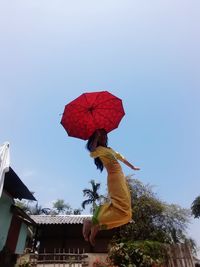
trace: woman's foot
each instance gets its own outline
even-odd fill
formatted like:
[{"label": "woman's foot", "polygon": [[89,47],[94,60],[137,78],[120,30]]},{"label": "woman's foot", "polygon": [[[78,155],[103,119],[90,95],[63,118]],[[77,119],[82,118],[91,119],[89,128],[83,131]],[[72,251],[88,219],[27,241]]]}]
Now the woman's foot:
[{"label": "woman's foot", "polygon": [[99,225],[93,225],[91,228],[91,233],[89,239],[90,242],[92,246],[95,246],[95,238],[99,230]]},{"label": "woman's foot", "polygon": [[84,220],[82,231],[83,236],[85,240],[85,241],[89,241],[89,236],[92,226],[92,221],[89,219],[85,219],[87,220]]}]

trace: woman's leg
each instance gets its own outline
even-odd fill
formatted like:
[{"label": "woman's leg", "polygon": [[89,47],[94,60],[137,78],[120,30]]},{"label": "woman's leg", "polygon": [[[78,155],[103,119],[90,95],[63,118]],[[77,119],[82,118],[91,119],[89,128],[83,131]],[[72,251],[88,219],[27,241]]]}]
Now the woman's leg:
[{"label": "woman's leg", "polygon": [[95,238],[100,229],[99,225],[97,223],[96,225],[92,225],[91,230],[90,237],[89,235],[89,240],[92,246],[96,245],[95,244]]},{"label": "woman's leg", "polygon": [[83,235],[86,241],[90,240],[89,241],[93,246],[95,242],[95,237],[99,230],[108,229],[112,229],[112,228],[121,226],[127,223],[131,220],[132,215],[131,204],[131,199],[130,192],[128,187],[127,182],[122,172],[119,172],[108,175],[108,191],[111,199],[111,203],[106,203],[98,207],[97,208],[92,218],[92,220],[88,220],[84,222],[83,231]]},{"label": "woman's leg", "polygon": [[92,221],[91,219],[88,219],[84,220],[83,224],[82,233],[85,240],[85,241],[89,241],[89,237],[91,230],[92,225]]},{"label": "woman's leg", "polygon": [[97,224],[95,225],[93,224],[91,219],[88,219],[84,220],[82,232],[83,236],[85,240],[86,241],[90,241],[91,245],[95,246],[95,238],[99,230],[99,225]]},{"label": "woman's leg", "polygon": [[123,225],[127,223],[131,220],[132,215],[131,204],[131,199],[130,192],[128,187],[127,182],[122,172],[118,171],[119,172],[113,173],[108,175],[108,191],[110,196],[111,202],[112,203],[106,203],[99,207],[95,212],[93,216],[92,221],[94,225],[98,224],[99,225],[99,229],[109,229]]}]

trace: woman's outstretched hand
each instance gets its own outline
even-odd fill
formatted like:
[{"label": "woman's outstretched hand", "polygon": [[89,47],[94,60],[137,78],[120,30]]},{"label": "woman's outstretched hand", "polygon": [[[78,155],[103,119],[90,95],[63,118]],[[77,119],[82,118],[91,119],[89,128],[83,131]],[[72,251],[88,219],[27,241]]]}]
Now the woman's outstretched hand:
[{"label": "woman's outstretched hand", "polygon": [[140,168],[138,167],[133,166],[132,169],[135,170],[140,170]]},{"label": "woman's outstretched hand", "polygon": [[138,167],[136,167],[129,162],[124,158],[122,161],[122,162],[132,169],[135,170],[140,170],[140,168]]}]

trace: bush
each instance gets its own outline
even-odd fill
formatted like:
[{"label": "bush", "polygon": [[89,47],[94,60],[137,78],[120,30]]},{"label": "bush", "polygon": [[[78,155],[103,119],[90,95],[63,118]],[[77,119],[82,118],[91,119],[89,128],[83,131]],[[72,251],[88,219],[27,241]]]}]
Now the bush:
[{"label": "bush", "polygon": [[16,266],[18,267],[30,267],[33,265],[29,262],[27,261],[23,261],[25,262],[19,264],[19,265]]},{"label": "bush", "polygon": [[93,267],[116,267],[118,266],[114,266],[108,257],[106,260],[106,262],[103,262],[98,259],[96,259],[93,263]]},{"label": "bush", "polygon": [[127,241],[129,242],[120,243],[113,245],[110,249],[109,253],[109,257],[111,261],[115,266],[122,267],[151,267],[152,265],[161,266],[164,261],[165,261],[166,255],[166,251],[164,245],[158,242],[152,241],[141,241],[135,242]]}]

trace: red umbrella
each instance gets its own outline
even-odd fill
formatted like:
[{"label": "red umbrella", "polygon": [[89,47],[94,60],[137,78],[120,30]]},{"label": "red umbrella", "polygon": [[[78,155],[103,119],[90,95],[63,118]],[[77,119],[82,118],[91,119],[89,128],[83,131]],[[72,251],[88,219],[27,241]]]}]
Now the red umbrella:
[{"label": "red umbrella", "polygon": [[65,106],[64,112],[62,118],[61,123],[67,132],[69,136],[70,136],[86,140],[91,136],[96,129],[105,129],[107,133],[118,127],[119,124],[122,118],[125,114],[122,103],[122,100],[117,97],[106,91],[102,91],[100,92],[84,93],[74,100]]}]

